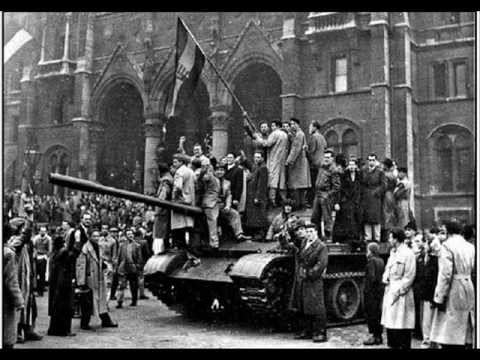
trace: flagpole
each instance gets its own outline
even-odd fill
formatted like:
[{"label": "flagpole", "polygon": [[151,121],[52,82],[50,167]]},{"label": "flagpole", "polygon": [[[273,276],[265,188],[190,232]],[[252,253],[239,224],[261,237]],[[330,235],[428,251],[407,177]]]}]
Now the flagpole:
[{"label": "flagpole", "polygon": [[190,35],[195,43],[198,47],[206,59],[210,64],[213,68],[215,72],[232,96],[232,97],[236,102],[240,108],[250,127],[255,131],[257,131],[250,117],[229,85],[223,78],[219,71],[218,70],[215,65],[205,53],[196,39],[193,34],[183,20],[179,17],[179,19],[182,23],[187,31]]}]

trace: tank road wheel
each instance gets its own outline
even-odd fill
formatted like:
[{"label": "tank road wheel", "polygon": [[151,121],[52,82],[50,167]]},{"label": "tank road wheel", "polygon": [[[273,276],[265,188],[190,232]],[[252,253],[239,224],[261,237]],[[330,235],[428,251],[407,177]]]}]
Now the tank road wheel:
[{"label": "tank road wheel", "polygon": [[361,302],[361,294],[360,289],[355,280],[351,279],[339,279],[334,282],[332,286],[328,289],[328,305],[337,319],[345,321],[353,319],[359,310]]},{"label": "tank road wheel", "polygon": [[[292,283],[292,275],[286,266],[274,266],[266,273],[262,281],[265,289],[267,302],[266,311],[266,317],[273,321],[275,327],[282,328],[288,328],[289,326],[290,313],[288,311],[288,301],[290,296]],[[284,324],[281,327],[280,324]]]}]

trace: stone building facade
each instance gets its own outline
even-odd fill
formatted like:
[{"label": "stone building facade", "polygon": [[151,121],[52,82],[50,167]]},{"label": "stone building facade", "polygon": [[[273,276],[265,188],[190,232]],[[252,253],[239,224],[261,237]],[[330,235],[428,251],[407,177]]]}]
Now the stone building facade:
[{"label": "stone building facade", "polygon": [[189,99],[180,99],[182,112],[174,121],[167,121],[163,113],[172,87],[177,16],[182,17],[256,123],[296,116],[306,131],[309,121],[320,120],[329,145],[338,151],[364,158],[373,151],[382,159],[389,156],[408,169],[415,186],[414,197],[416,219],[424,226],[453,215],[472,223],[475,217],[475,155],[474,150],[475,116],[474,51],[475,39],[475,14],[465,12],[424,13],[390,12],[344,12],[264,13],[260,12],[150,13],[6,13],[5,41],[20,28],[26,28],[35,38],[5,65],[4,184],[7,189],[18,185],[25,170],[24,152],[28,142],[35,141],[42,155],[36,173],[37,191],[48,193],[61,191],[48,184],[48,173],[54,171],[149,193],[154,190],[158,149],[164,139],[168,154],[175,152],[179,135],[187,136],[187,149],[211,134],[215,156],[252,147],[242,127],[241,111],[209,65],[205,65],[196,93]]}]

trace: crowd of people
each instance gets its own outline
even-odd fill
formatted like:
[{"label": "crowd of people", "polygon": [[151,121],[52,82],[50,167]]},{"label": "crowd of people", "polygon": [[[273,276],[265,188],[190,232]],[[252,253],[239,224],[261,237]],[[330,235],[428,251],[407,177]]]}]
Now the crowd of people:
[{"label": "crowd of people", "polygon": [[[136,306],[139,298],[144,300],[143,269],[148,259],[171,248],[186,249],[191,266],[199,265],[202,255],[216,252],[224,241],[278,241],[278,248],[295,254],[296,266],[290,308],[301,316],[303,330],[296,338],[312,338],[317,342],[326,341],[326,318],[322,275],[328,263],[328,242],[347,244],[351,251],[367,251],[365,307],[371,337],[365,341],[366,345],[382,344],[382,330],[386,327],[388,346],[396,348],[410,347],[412,330],[425,344],[464,345],[471,342],[471,323],[474,300],[471,276],[474,264],[474,248],[460,234],[474,241],[473,226],[462,230],[456,221],[424,233],[418,232],[410,206],[412,186],[406,168],[399,167],[390,159],[379,161],[374,153],[369,154],[364,165],[358,158],[336,154],[327,147],[318,122],[312,121],[308,139],[300,127],[300,122],[293,117],[289,122],[262,123],[259,133],[252,134],[254,147],[253,165],[242,150],[239,154],[229,153],[218,159],[204,153],[201,144],[194,144],[192,156],[185,153],[183,136],[171,164],[159,163],[158,189],[155,196],[162,200],[202,208],[204,216],[193,216],[189,213],[149,206],[98,194],[74,192],[65,197],[28,195],[17,190],[4,195],[4,281],[11,299],[4,304],[5,318],[10,325],[4,333],[4,345],[12,347],[14,343],[42,338],[35,331],[36,306],[35,295],[42,296],[48,283],[50,325],[48,335],[69,336],[77,298],[81,316],[80,328],[90,330],[90,316],[99,316],[103,327],[118,327],[109,314],[107,300],[117,300],[117,309],[123,307],[127,282],[132,296],[131,306]],[[379,255],[379,243],[387,241],[392,249],[386,265]],[[310,223],[299,219],[299,211],[311,208]],[[270,222],[268,217],[269,209],[280,210]]]}]

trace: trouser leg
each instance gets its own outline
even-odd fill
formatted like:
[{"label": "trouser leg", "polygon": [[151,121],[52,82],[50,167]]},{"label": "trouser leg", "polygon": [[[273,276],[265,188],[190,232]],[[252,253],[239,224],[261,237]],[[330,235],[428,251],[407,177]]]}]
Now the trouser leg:
[{"label": "trouser leg", "polygon": [[138,276],[138,288],[139,296],[144,298],[145,294],[144,277],[143,270],[141,270],[139,275]]},{"label": "trouser leg", "polygon": [[117,272],[114,272],[112,278],[112,283],[110,291],[110,300],[113,300],[115,296],[118,287],[119,277],[119,276]]},{"label": "trouser leg", "polygon": [[120,275],[119,273],[118,278],[118,285],[117,300],[119,304],[123,303],[125,294],[126,284],[126,276],[124,275]]},{"label": "trouser leg", "polygon": [[428,301],[424,301],[423,304],[423,313],[422,326],[423,340],[425,341],[429,341],[430,339],[430,334],[433,317],[433,312],[431,307],[431,303]]},{"label": "trouser leg", "polygon": [[276,199],[277,189],[275,188],[269,188],[268,192],[269,198],[270,201],[272,205],[275,205],[276,203]]},{"label": "trouser leg", "polygon": [[37,289],[37,290],[40,296],[41,295],[45,289],[45,285],[46,267],[46,260],[44,259],[37,259],[36,262],[38,278]]},{"label": "trouser leg", "polygon": [[319,236],[322,236],[321,229],[322,210],[321,203],[319,196],[317,196],[319,195],[315,196],[312,208],[311,222],[316,225]]},{"label": "trouser leg", "polygon": [[139,276],[136,274],[129,274],[128,277],[129,284],[130,286],[130,290],[132,297],[132,304],[136,304],[137,303],[139,288]]},{"label": "trouser leg", "polygon": [[364,224],[364,233],[365,241],[368,242],[372,241],[372,225],[370,224]]},{"label": "trouser leg", "polygon": [[224,217],[226,221],[232,228],[235,236],[237,237],[241,234],[243,234],[243,229],[242,227],[240,214],[235,209],[231,209],[227,210],[223,209],[220,212],[220,216]]},{"label": "trouser leg", "polygon": [[282,204],[284,204],[287,200],[287,190],[285,189],[279,189],[279,192],[281,200],[282,200]]},{"label": "trouser leg", "polygon": [[86,315],[82,314],[81,318],[80,325],[82,329],[90,327],[89,326],[89,324],[91,316],[90,315]]},{"label": "trouser leg", "polygon": [[374,231],[375,241],[378,242],[382,241],[381,240],[381,225],[379,224],[375,224],[373,225]]},{"label": "trouser leg", "polygon": [[219,214],[219,210],[218,206],[216,206],[212,208],[205,208],[204,211],[207,221],[209,233],[209,242],[211,247],[218,248],[219,244],[217,222]]},{"label": "trouser leg", "polygon": [[332,210],[332,206],[330,200],[326,197],[328,196],[322,196],[324,197],[320,197],[320,201],[322,210],[322,217],[324,225],[325,237],[330,240],[331,240],[332,229],[333,227]]}]

